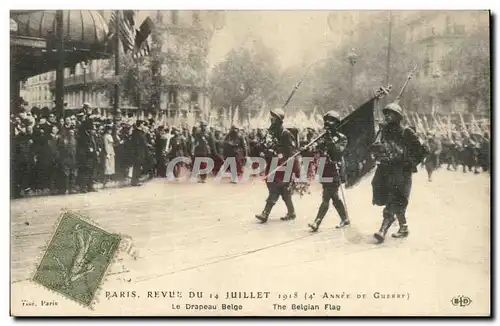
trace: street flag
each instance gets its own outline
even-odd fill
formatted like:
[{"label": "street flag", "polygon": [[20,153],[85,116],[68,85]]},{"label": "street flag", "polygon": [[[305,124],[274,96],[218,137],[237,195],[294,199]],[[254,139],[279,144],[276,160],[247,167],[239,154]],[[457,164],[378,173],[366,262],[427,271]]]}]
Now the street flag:
[{"label": "street flag", "polygon": [[155,26],[153,20],[148,16],[143,22],[135,34],[135,42],[133,57],[134,59],[138,59],[144,56],[148,56],[150,53],[150,38],[153,30]]},{"label": "street flag", "polygon": [[[136,14],[134,10],[122,10],[118,12],[122,19],[119,19],[120,23],[118,27],[121,42],[125,53],[129,51],[133,51],[135,47],[135,40],[136,36],[135,23]],[[111,33],[113,38],[117,34],[116,32],[117,28],[116,23],[116,11],[112,11],[109,24]]]}]

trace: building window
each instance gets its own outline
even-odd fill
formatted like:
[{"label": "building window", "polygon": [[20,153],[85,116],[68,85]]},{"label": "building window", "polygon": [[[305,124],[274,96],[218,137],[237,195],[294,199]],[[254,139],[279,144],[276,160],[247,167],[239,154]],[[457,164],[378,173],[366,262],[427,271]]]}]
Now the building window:
[{"label": "building window", "polygon": [[69,73],[71,76],[75,75],[76,67],[77,66],[73,66],[68,69],[70,69]]},{"label": "building window", "polygon": [[193,25],[197,26],[200,25],[201,21],[200,17],[200,13],[198,11],[194,11],[192,14],[193,21]]},{"label": "building window", "polygon": [[192,91],[191,94],[190,98],[191,102],[196,102],[196,103],[198,102],[198,98],[199,98],[198,92],[194,91]]},{"label": "building window", "polygon": [[171,103],[176,103],[177,101],[177,92],[174,90],[170,90],[168,93],[168,102]]},{"label": "building window", "polygon": [[171,15],[172,24],[175,25],[179,24],[178,23],[178,11],[176,10],[172,10]]}]

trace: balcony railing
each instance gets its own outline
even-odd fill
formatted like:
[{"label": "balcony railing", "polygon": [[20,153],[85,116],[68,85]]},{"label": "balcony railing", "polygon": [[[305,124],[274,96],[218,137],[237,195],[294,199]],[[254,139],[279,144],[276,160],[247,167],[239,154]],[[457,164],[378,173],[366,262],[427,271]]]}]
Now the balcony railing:
[{"label": "balcony railing", "polygon": [[[84,75],[73,75],[64,78],[64,84],[65,88],[75,86],[84,85],[84,81],[87,85],[98,83],[102,83],[108,80],[101,75],[97,75],[93,72],[89,72]],[[55,80],[54,80],[49,83],[49,88],[51,89],[55,89]]]}]

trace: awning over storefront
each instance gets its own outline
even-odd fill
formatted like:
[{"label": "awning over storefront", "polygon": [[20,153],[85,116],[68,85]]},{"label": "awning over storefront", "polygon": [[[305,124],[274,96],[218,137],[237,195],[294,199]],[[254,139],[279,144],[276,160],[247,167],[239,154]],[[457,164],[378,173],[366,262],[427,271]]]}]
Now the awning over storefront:
[{"label": "awning over storefront", "polygon": [[[11,65],[16,71],[18,77],[22,79],[56,69],[58,58],[56,50],[56,10],[31,10],[27,11],[11,10]],[[64,10],[63,15],[63,33],[65,52],[65,67],[71,67],[82,61],[106,58],[110,56],[107,50],[108,36],[108,24],[98,11],[92,10]]]}]

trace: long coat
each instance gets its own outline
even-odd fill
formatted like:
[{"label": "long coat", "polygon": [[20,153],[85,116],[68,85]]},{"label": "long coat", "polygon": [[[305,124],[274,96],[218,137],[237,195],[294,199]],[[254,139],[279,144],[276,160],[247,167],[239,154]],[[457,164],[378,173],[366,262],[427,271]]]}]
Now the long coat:
[{"label": "long coat", "polygon": [[58,146],[59,146],[60,158],[60,162],[62,166],[68,168],[72,169],[76,168],[77,164],[77,141],[76,137],[65,136],[60,138]]},{"label": "long coat", "polygon": [[414,131],[409,128],[398,127],[383,127],[381,140],[382,152],[379,157],[380,163],[378,166],[372,181],[373,199],[372,204],[380,206],[384,206],[388,204],[396,204],[407,205],[411,191],[412,181],[412,173],[417,172],[416,167],[423,159],[425,155],[424,148]]},{"label": "long coat", "polygon": [[133,130],[130,140],[130,151],[132,160],[137,164],[140,164],[145,162],[148,154],[147,137],[144,131],[137,128]]},{"label": "long coat", "polygon": [[111,175],[115,174],[115,159],[114,142],[113,138],[111,134],[104,134],[103,136],[104,154],[104,175]]},{"label": "long coat", "polygon": [[95,168],[98,161],[100,149],[95,135],[96,134],[88,133],[84,131],[83,134],[80,134],[78,139],[77,146],[77,159],[80,167],[85,168]]}]

